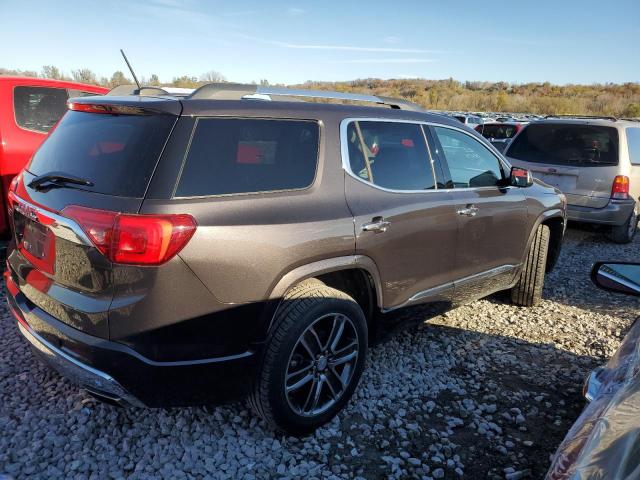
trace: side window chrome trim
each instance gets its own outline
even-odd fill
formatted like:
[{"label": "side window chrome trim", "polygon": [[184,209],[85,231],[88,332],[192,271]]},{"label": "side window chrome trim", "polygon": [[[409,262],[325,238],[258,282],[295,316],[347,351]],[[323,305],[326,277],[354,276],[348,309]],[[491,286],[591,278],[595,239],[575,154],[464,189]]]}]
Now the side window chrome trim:
[{"label": "side window chrome trim", "polygon": [[[350,117],[342,120],[340,124],[340,144],[342,167],[345,172],[351,177],[358,181],[376,189],[390,193],[411,194],[415,193],[426,194],[460,191],[473,191],[494,190],[499,187],[493,186],[454,188],[448,188],[424,190],[403,190],[391,189],[374,184],[356,175],[351,169],[347,141],[348,137],[347,133],[348,125],[354,122],[370,122],[415,124],[423,126],[448,128],[465,134],[472,138],[494,155],[502,167],[508,172],[511,166],[497,155],[489,148],[481,143],[470,133],[456,127],[433,122],[414,120],[394,119],[390,119],[382,117]],[[431,163],[436,162],[427,143]]]}]

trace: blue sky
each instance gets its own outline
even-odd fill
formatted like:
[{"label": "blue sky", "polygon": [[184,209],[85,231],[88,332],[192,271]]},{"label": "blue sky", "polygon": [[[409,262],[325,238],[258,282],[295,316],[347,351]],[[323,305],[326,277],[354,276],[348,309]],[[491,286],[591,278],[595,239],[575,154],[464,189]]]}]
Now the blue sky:
[{"label": "blue sky", "polygon": [[50,1],[0,0],[0,67],[39,70],[43,64],[54,64],[66,72],[85,66],[103,77],[126,68],[117,49],[124,47],[139,77],[157,73],[162,81],[170,81],[173,76],[188,75],[198,76],[212,69],[221,72],[231,81],[246,82],[265,78],[274,83],[299,83],[309,80],[346,80],[371,77],[384,78],[419,77],[433,79],[448,78],[512,82],[549,81],[555,84],[640,81],[640,0],[555,0],[359,1],[290,1],[156,0]]}]

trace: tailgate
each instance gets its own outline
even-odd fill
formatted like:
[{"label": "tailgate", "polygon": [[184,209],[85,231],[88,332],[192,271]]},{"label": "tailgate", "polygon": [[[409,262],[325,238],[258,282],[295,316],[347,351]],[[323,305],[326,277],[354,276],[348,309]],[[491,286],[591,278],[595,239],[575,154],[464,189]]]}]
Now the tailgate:
[{"label": "tailgate", "polygon": [[114,292],[111,278],[111,264],[92,244],[79,226],[73,221],[55,212],[46,209],[32,202],[12,193],[11,219],[13,226],[15,248],[9,250],[7,261],[13,281],[17,284],[29,308],[38,308],[59,320],[91,335],[108,338],[108,312]]},{"label": "tailgate", "polygon": [[[176,120],[176,115],[159,111],[161,107],[177,109],[180,105],[163,100],[109,99],[94,97],[83,103],[74,103],[34,156],[10,193],[10,211],[15,247],[9,250],[8,262],[12,279],[18,285],[20,301],[27,302],[27,311],[38,308],[59,320],[90,335],[109,338],[108,314],[117,284],[111,262],[95,244],[111,246],[110,229],[115,215],[138,212],[159,157]],[[81,226],[69,210],[73,206],[91,210],[98,220]]]}]

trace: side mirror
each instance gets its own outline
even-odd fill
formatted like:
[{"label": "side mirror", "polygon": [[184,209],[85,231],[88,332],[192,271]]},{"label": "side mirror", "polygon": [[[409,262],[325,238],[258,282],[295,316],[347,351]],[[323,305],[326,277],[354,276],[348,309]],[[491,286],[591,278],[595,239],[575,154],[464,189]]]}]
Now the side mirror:
[{"label": "side mirror", "polygon": [[530,171],[526,169],[517,167],[512,167],[510,174],[510,185],[518,187],[529,187],[533,185],[533,179],[532,175]]},{"label": "side mirror", "polygon": [[617,292],[635,296],[640,296],[640,263],[620,262],[597,262],[593,267],[591,273],[592,282],[598,287],[608,291]]}]

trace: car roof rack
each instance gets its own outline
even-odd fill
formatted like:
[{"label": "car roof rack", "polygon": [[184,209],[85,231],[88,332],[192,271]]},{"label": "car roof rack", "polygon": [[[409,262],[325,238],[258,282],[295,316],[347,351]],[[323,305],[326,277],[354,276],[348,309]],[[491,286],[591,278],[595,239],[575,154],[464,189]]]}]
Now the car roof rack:
[{"label": "car roof rack", "polygon": [[544,117],[545,119],[554,118],[564,118],[587,119],[600,119],[614,121],[614,122],[618,120],[618,118],[611,116],[587,115],[563,114],[556,114],[554,115],[548,115]]},{"label": "car roof rack", "polygon": [[620,118],[620,120],[634,122],[640,122],[640,118],[635,117],[637,118],[623,117],[625,118]]},{"label": "car roof rack", "polygon": [[282,97],[282,100],[286,100],[306,98],[325,99],[373,103],[396,109],[420,112],[427,112],[419,105],[409,101],[389,97],[331,91],[289,88],[285,87],[230,83],[210,83],[199,88],[187,98],[192,99],[240,100],[244,99],[273,100],[273,97]]}]

